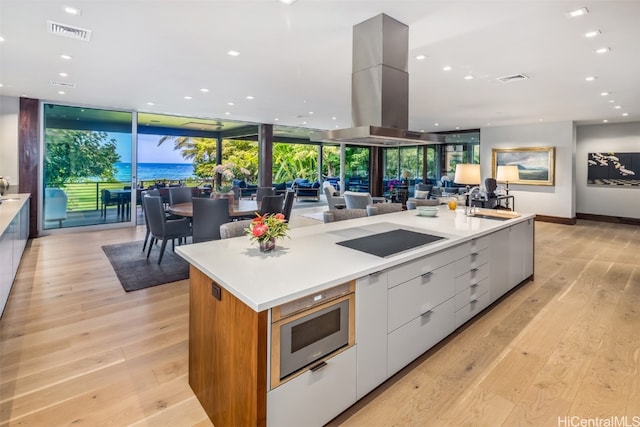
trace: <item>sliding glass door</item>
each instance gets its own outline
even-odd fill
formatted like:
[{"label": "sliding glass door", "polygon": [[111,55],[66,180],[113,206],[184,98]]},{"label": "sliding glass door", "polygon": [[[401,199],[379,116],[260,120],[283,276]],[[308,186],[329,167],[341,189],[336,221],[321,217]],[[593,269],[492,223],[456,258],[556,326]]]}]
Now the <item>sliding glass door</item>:
[{"label": "sliding glass door", "polygon": [[44,127],[43,187],[42,218],[42,230],[117,223],[132,223],[132,213],[135,209],[134,180],[135,161],[132,157],[134,138],[134,113],[44,103],[43,107]]}]

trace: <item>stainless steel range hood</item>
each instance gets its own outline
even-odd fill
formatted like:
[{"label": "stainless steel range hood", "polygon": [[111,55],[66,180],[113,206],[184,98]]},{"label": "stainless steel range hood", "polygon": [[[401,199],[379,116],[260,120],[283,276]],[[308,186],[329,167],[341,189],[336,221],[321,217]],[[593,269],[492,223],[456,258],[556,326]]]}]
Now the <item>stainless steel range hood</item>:
[{"label": "stainless steel range hood", "polygon": [[352,101],[352,128],[315,132],[310,136],[311,141],[334,142],[359,145],[393,147],[403,145],[415,145],[439,143],[444,142],[444,136],[429,133],[406,130],[408,126],[408,26],[384,14],[380,14],[353,27]]}]

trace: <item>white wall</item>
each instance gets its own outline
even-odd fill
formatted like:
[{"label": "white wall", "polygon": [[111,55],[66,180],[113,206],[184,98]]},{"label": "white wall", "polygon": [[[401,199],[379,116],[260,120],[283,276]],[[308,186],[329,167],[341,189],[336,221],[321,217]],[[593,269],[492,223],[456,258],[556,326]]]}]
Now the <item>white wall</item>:
[{"label": "white wall", "polygon": [[515,196],[515,206],[517,211],[570,219],[574,218],[576,212],[575,177],[575,159],[576,146],[575,127],[573,122],[544,123],[527,125],[481,128],[481,136],[480,153],[482,178],[490,177],[492,173],[492,148],[513,148],[551,146],[555,147],[555,186],[509,185],[510,193]]},{"label": "white wall", "polygon": [[[640,122],[579,126],[577,130],[576,173],[577,195],[577,204],[576,208],[578,213],[614,216],[629,218],[640,218],[640,187],[628,188],[593,186],[587,186],[587,167],[588,153],[597,152],[633,152],[640,153]],[[640,175],[635,177],[640,180]]]},{"label": "white wall", "polygon": [[3,176],[9,180],[11,186],[9,192],[16,193],[18,188],[18,126],[19,98],[15,97],[0,96],[0,176]]}]

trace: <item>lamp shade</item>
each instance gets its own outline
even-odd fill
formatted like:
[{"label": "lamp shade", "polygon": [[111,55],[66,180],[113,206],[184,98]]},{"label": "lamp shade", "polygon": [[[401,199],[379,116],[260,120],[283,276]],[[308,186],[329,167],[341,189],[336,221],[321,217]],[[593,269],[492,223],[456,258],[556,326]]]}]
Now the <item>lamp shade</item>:
[{"label": "lamp shade", "polygon": [[501,166],[497,166],[496,177],[496,181],[501,182],[515,182],[519,180],[519,173],[518,166],[512,165],[505,165]]},{"label": "lamp shade", "polygon": [[457,164],[455,171],[454,182],[458,184],[471,185],[479,185],[482,181],[481,177],[480,166],[479,164]]}]

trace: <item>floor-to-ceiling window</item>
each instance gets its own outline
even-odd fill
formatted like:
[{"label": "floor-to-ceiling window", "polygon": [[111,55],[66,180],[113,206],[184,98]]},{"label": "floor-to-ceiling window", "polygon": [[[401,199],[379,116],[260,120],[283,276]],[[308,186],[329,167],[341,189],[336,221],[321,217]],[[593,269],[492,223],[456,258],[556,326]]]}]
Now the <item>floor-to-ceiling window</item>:
[{"label": "floor-to-ceiling window", "polygon": [[370,147],[352,146],[345,146],[345,190],[353,191],[368,192],[369,190],[370,162]]},{"label": "floor-to-ceiling window", "polygon": [[133,113],[43,103],[44,128],[43,181],[42,230],[113,223],[130,222],[132,177]]}]

